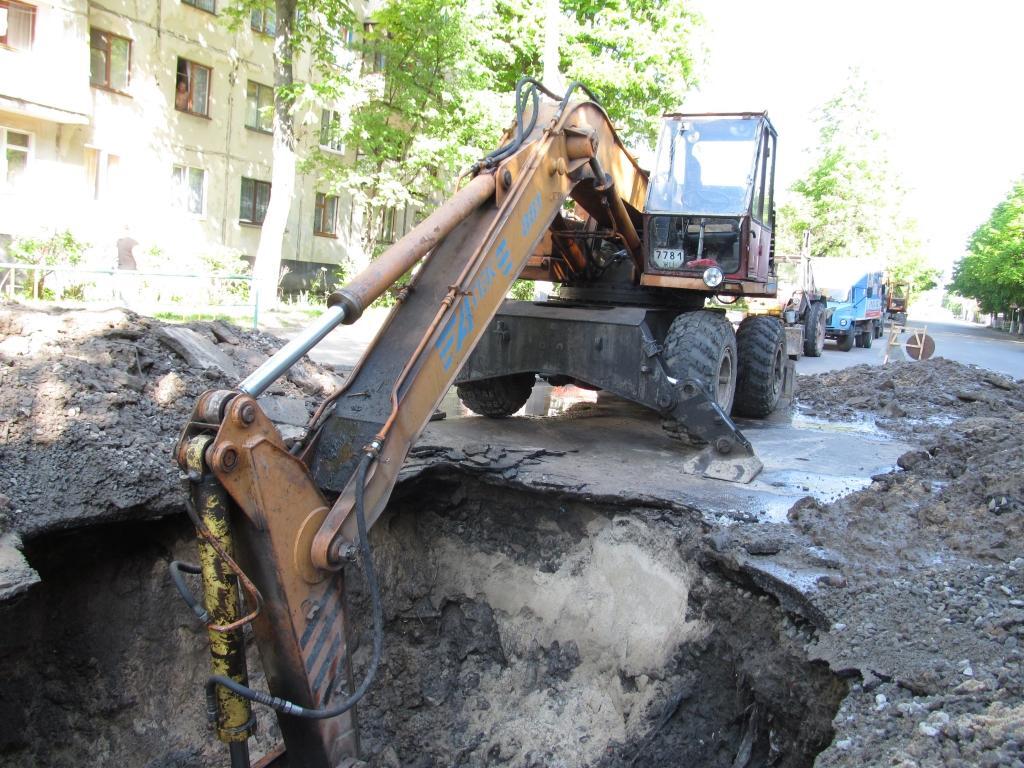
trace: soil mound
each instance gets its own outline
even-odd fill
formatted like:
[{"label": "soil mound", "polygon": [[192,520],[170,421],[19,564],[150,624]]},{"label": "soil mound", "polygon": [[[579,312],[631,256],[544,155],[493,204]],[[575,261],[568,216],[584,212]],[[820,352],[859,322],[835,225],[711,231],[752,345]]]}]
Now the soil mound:
[{"label": "soil mound", "polygon": [[[53,530],[119,519],[158,517],[182,508],[178,471],[171,461],[171,450],[198,394],[208,389],[233,386],[283,344],[277,338],[216,322],[170,325],[117,308],[103,312],[53,309],[46,312],[8,304],[0,308],[0,533],[11,529],[26,539]],[[305,404],[307,410],[339,381],[330,373],[305,360],[271,389],[270,400]]]},{"label": "soil mound", "polygon": [[820,374],[798,377],[797,407],[805,414],[835,420],[875,419],[880,427],[904,437],[927,434],[955,420],[974,417],[1000,417],[1007,413],[1024,411],[1024,381],[1009,379],[993,372],[941,358],[924,361],[896,361],[883,366],[860,365]]}]

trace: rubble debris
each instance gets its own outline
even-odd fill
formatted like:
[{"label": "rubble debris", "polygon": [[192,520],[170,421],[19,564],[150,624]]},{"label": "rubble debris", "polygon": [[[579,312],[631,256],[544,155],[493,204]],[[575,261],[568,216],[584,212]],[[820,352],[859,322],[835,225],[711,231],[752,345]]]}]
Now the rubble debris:
[{"label": "rubble debris", "polygon": [[874,419],[879,426],[899,436],[920,438],[935,431],[953,419],[1000,416],[1005,414],[1024,411],[1024,381],[1015,381],[986,370],[937,357],[924,361],[895,361],[883,366],[859,365],[815,375],[798,377],[797,403],[800,413],[832,420]]},{"label": "rubble debris", "polygon": [[[0,513],[0,530],[14,530],[26,539],[54,530],[117,520],[161,516],[182,511],[182,499],[178,473],[170,453],[198,395],[209,388],[234,386],[238,376],[254,368],[283,344],[269,335],[205,323],[172,326],[125,311],[38,310],[7,304],[0,308],[0,332],[9,334],[3,341],[18,339],[20,346],[0,345],[0,492],[9,497],[9,509]],[[305,379],[280,381],[271,387],[274,403],[289,401],[288,421],[295,422],[302,407],[308,416],[337,376],[307,361],[302,362]]]}]

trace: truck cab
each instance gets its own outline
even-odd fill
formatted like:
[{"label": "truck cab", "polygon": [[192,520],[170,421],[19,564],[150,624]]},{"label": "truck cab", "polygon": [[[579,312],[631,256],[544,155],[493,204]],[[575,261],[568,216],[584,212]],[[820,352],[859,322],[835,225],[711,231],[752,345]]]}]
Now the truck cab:
[{"label": "truck cab", "polygon": [[819,258],[814,261],[815,278],[819,288],[827,297],[826,322],[826,338],[835,340],[840,351],[848,351],[854,347],[870,348],[874,339],[881,337],[884,290],[884,274],[882,270],[866,265],[863,260],[854,258]]},{"label": "truck cab", "polygon": [[776,132],[765,113],[736,113],[728,114],[667,114],[662,126],[643,215],[644,270],[640,282],[645,286],[702,290],[715,293],[754,296],[775,296],[776,288],[773,247],[774,209],[773,203]]}]

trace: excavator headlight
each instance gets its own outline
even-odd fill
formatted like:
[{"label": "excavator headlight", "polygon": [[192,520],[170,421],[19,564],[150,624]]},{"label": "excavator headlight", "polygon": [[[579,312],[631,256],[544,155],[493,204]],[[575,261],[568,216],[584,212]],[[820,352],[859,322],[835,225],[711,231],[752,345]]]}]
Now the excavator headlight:
[{"label": "excavator headlight", "polygon": [[724,278],[723,271],[718,266],[713,266],[706,269],[703,274],[703,280],[706,285],[711,288],[715,288],[721,284]]}]

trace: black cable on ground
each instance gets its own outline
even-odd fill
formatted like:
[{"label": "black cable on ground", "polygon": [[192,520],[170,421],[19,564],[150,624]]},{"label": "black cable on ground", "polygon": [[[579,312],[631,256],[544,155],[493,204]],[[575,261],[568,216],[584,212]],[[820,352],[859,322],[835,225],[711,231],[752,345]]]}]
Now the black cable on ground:
[{"label": "black cable on ground", "polygon": [[381,659],[383,648],[383,611],[379,585],[374,568],[369,542],[364,510],[365,487],[367,471],[376,454],[367,451],[357,468],[354,511],[356,516],[360,554],[371,599],[373,616],[373,655],[363,681],[353,694],[340,703],[327,708],[307,708],[260,691],[256,691],[225,676],[212,676],[207,680],[206,689],[208,703],[214,700],[216,686],[220,685],[250,701],[268,706],[279,712],[307,719],[326,719],[340,715],[352,708],[365,694],[373,683]]},{"label": "black cable on ground", "polygon": [[191,591],[186,583],[182,573],[187,573],[195,575],[201,574],[201,567],[180,561],[172,561],[169,566],[169,570],[172,580],[180,595],[200,621],[206,625],[209,621],[209,613]]}]

